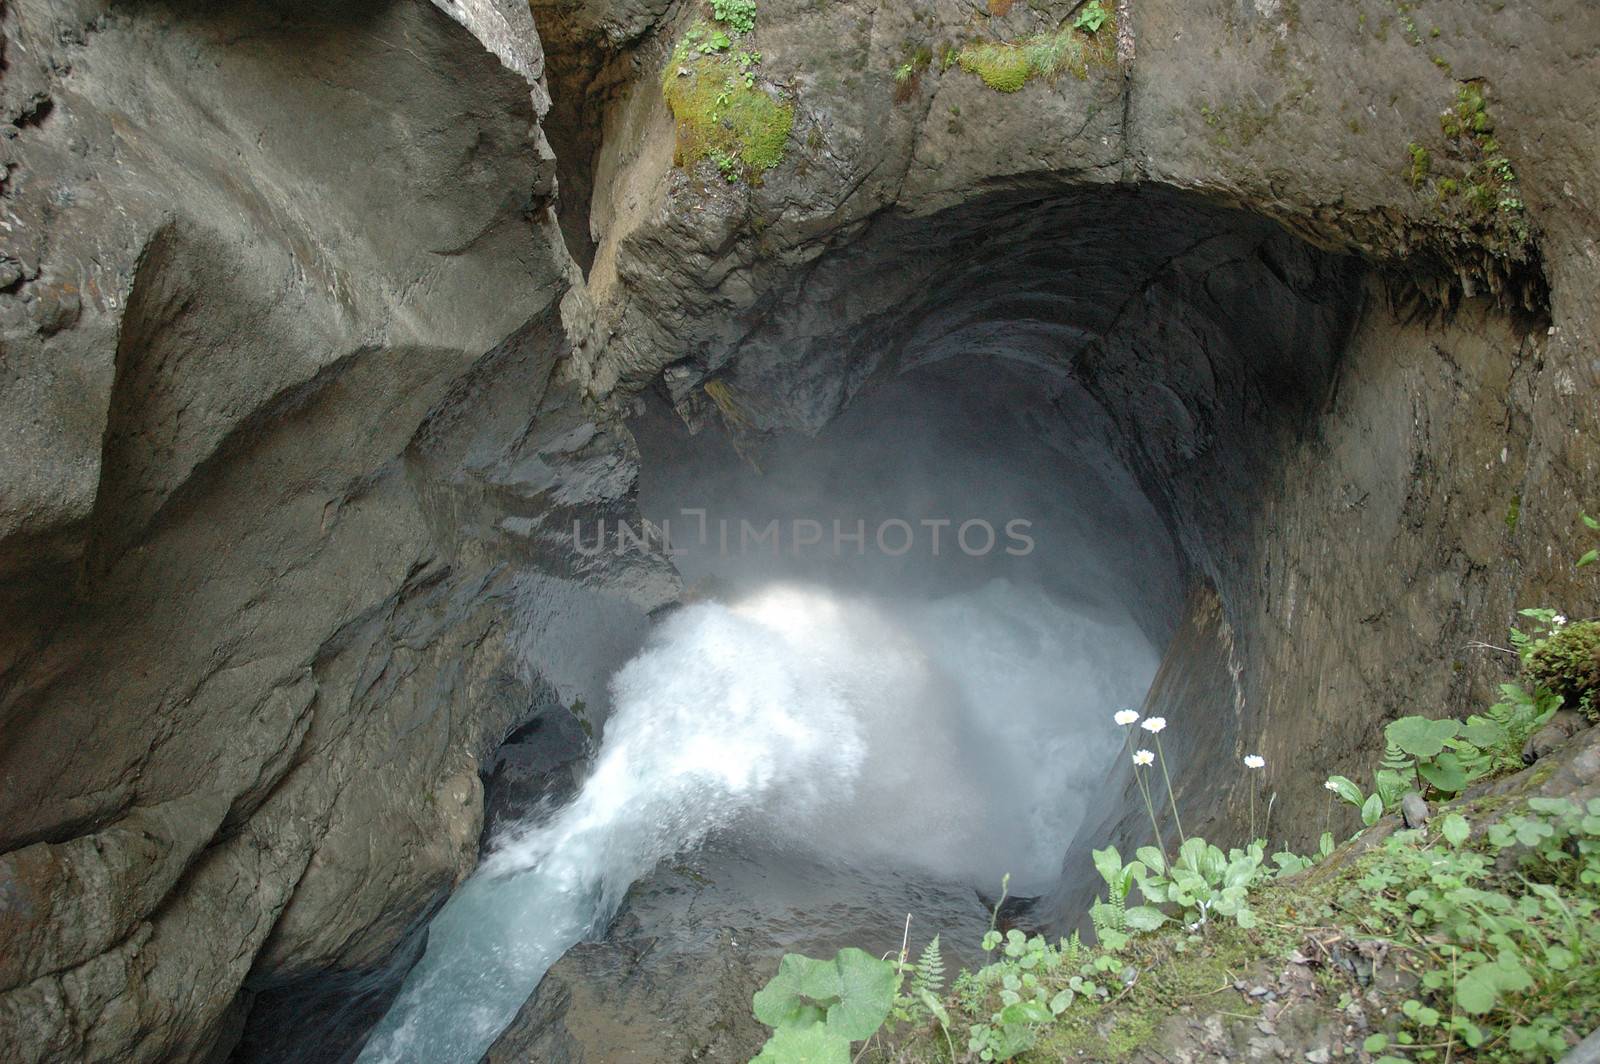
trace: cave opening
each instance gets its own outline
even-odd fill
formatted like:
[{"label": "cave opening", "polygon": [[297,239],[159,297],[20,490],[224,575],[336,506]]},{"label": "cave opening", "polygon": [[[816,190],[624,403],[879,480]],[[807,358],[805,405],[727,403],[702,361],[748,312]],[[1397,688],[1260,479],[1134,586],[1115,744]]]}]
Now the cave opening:
[{"label": "cave opening", "polygon": [[636,394],[629,423],[640,451],[639,523],[573,529],[576,554],[658,550],[678,568],[686,588],[635,658],[613,677],[593,765],[569,804],[499,828],[481,868],[434,920],[424,954],[362,1059],[477,1059],[572,943],[605,936],[624,908],[629,933],[694,953],[728,925],[751,922],[766,953],[896,937],[904,912],[920,912],[957,940],[976,940],[1002,887],[1029,900],[1025,921],[1053,928],[1092,885],[1084,853],[1143,814],[1129,786],[1129,734],[1112,723],[1113,710],[1188,711],[1187,726],[1168,735],[1177,801],[1201,818],[1221,808],[1223,789],[1197,785],[1205,754],[1231,753],[1240,729],[1227,663],[1211,687],[1193,682],[1208,651],[1184,636],[1200,593],[1215,601],[1250,594],[1247,550],[1257,497],[1294,443],[1313,435],[1347,338],[1368,293],[1356,260],[1320,251],[1263,219],[1168,190],[1004,190],[929,216],[885,215],[809,264],[727,328],[734,341],[674,362]]}]

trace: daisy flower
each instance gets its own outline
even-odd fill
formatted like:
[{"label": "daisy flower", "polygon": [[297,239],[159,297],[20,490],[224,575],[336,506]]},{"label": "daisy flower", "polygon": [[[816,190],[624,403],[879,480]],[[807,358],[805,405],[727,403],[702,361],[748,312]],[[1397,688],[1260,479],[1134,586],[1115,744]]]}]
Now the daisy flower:
[{"label": "daisy flower", "polygon": [[1114,713],[1114,722],[1120,726],[1127,726],[1132,724],[1138,720],[1138,713],[1131,709],[1124,709]]},{"label": "daisy flower", "polygon": [[1137,766],[1146,766],[1151,765],[1154,761],[1154,754],[1150,751],[1146,749],[1140,749],[1133,754],[1133,763]]},{"label": "daisy flower", "polygon": [[1166,727],[1166,721],[1164,717],[1153,717],[1147,718],[1141,723],[1141,727],[1152,733],[1158,733]]},{"label": "daisy flower", "polygon": [[1264,759],[1258,755],[1244,755],[1243,762],[1247,768],[1256,769],[1264,767],[1265,763]]}]

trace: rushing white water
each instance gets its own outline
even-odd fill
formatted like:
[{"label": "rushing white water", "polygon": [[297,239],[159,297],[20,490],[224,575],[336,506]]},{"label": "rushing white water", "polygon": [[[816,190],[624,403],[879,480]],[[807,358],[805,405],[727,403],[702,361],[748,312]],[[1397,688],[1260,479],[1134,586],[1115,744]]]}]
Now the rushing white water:
[{"label": "rushing white water", "polygon": [[777,586],[730,606],[702,602],[674,613],[612,681],[613,709],[598,758],[575,800],[540,827],[509,833],[430,925],[426,952],[359,1058],[369,1064],[447,1064],[478,1059],[563,951],[607,924],[630,884],[662,859],[738,822],[787,842],[813,846],[835,858],[882,862],[993,887],[1008,870],[1019,886],[1048,884],[1085,809],[1083,796],[1117,746],[1108,711],[1139,696],[1154,669],[1154,652],[1130,622],[1071,614],[1039,592],[996,581],[975,592],[934,600],[883,604],[813,588]]}]

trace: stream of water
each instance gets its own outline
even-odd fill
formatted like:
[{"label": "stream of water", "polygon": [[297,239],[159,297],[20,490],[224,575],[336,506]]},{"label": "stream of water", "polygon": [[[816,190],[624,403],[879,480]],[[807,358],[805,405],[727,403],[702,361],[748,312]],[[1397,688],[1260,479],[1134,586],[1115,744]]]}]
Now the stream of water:
[{"label": "stream of water", "polygon": [[644,649],[612,679],[613,712],[592,770],[574,800],[541,825],[506,830],[482,865],[431,923],[426,951],[358,1059],[365,1064],[448,1064],[477,1061],[565,949],[603,931],[632,883],[662,860],[734,825],[838,859],[873,862],[993,888],[1008,871],[1018,892],[1049,885],[1085,809],[1086,795],[1120,745],[1109,711],[1139,697],[1155,666],[1154,650],[1129,619],[1070,612],[1039,591],[998,580],[957,595],[891,603],[800,585],[775,585],[728,604],[705,602],[681,608],[660,625]]}]

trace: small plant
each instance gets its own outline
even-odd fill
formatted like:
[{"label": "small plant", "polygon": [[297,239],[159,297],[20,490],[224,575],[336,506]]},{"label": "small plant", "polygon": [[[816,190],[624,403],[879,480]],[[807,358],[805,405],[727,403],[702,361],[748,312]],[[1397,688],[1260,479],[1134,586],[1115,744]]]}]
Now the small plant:
[{"label": "small plant", "polygon": [[887,1019],[894,1004],[899,981],[897,965],[854,948],[844,948],[829,962],[793,953],[782,957],[777,974],[753,998],[754,1017],[775,1030],[755,1061],[761,1064],[808,1064],[815,1061],[849,1061],[851,1043],[871,1038]]},{"label": "small plant", "polygon": [[[1202,930],[1212,916],[1228,917],[1244,928],[1255,927],[1256,917],[1246,903],[1249,889],[1273,875],[1264,863],[1265,844],[1258,840],[1242,850],[1236,848],[1225,852],[1195,835],[1180,846],[1177,858],[1168,867],[1157,852],[1138,851],[1140,870],[1135,876],[1141,894],[1155,905],[1170,904],[1179,908],[1181,922]],[[1141,916],[1139,922],[1129,921],[1140,930],[1151,930],[1165,919],[1154,909],[1156,919]]]},{"label": "small plant", "polygon": [[1072,24],[1074,28],[1089,33],[1096,33],[1106,22],[1109,18],[1109,14],[1104,7],[1101,0],[1093,0],[1079,11],[1075,17]]},{"label": "small plant", "polygon": [[[1579,557],[1575,564],[1579,569],[1600,561],[1600,548],[1590,548]],[[1586,512],[1581,512],[1580,518],[1584,526],[1591,532],[1600,532],[1600,520],[1590,515]]]},{"label": "small plant", "polygon": [[1600,621],[1584,621],[1555,626],[1548,634],[1531,643],[1524,665],[1525,676],[1528,682],[1558,698],[1568,707],[1581,713],[1592,722],[1600,722]]},{"label": "small plant", "polygon": [[1427,148],[1413,142],[1407,146],[1411,156],[1410,181],[1413,188],[1419,188],[1428,177],[1431,171],[1431,154]]},{"label": "small plant", "polygon": [[754,30],[756,23],[756,0],[712,0],[713,17],[717,22],[725,24],[738,34],[745,34]]},{"label": "small plant", "polygon": [[1101,35],[1077,24],[1087,16],[1097,30],[1109,20],[1109,15],[1097,1],[1080,11],[1074,22],[1059,29],[1008,42],[980,42],[966,46],[954,55],[954,60],[962,69],[979,77],[992,89],[1005,93],[1018,92],[1031,80],[1053,81],[1065,72],[1081,80],[1087,79],[1091,63],[1113,64],[1115,47]]}]

